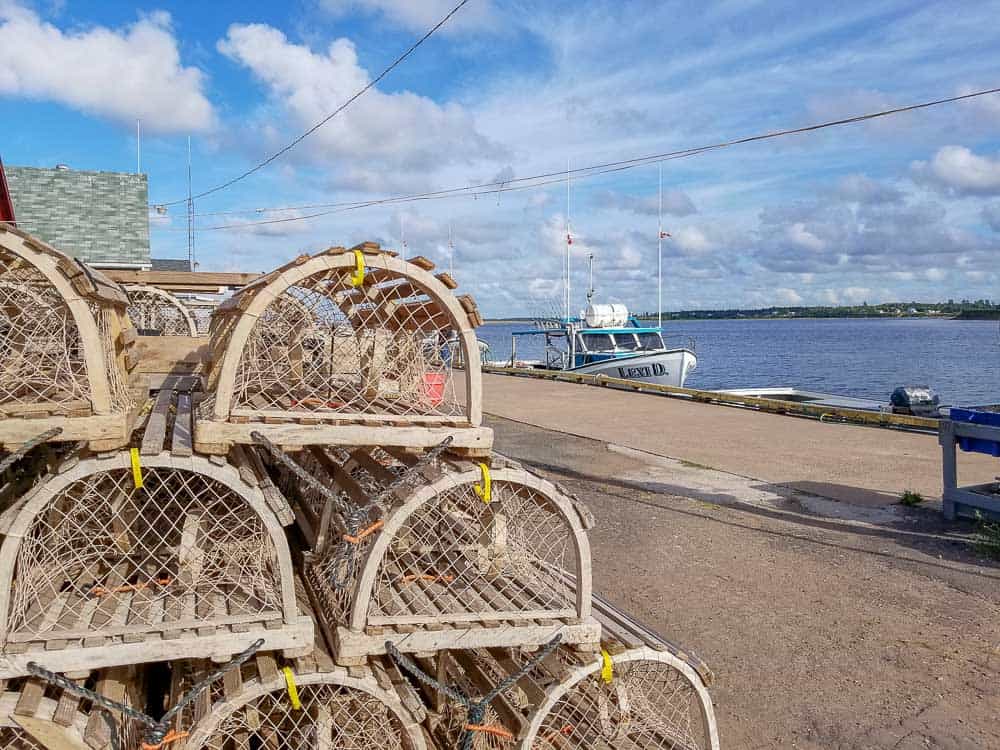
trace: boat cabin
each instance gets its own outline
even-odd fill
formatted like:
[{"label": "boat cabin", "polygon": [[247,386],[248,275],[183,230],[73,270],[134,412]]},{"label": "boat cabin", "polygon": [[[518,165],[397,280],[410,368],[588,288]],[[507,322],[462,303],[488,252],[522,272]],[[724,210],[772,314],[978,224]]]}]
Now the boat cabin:
[{"label": "boat cabin", "polygon": [[623,355],[641,352],[661,351],[665,348],[661,332],[658,328],[637,327],[632,320],[633,327],[625,328],[581,329],[575,334],[573,367],[578,367],[595,362],[618,358]]}]

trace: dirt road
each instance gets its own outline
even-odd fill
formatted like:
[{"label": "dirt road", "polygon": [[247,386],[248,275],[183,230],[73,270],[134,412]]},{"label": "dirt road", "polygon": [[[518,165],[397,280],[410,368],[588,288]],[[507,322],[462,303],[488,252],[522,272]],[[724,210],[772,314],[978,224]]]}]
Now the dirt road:
[{"label": "dirt road", "polygon": [[821,517],[805,496],[776,494],[760,483],[681,462],[664,461],[632,451],[610,450],[605,443],[495,418],[497,449],[562,483],[590,505],[599,523],[591,533],[596,589],[658,630],[700,654],[717,673],[712,689],[724,748],[812,748],[828,750],[1000,749],[1000,565],[978,558],[966,545],[942,538],[952,532],[927,510],[874,517],[846,514],[853,522]]}]

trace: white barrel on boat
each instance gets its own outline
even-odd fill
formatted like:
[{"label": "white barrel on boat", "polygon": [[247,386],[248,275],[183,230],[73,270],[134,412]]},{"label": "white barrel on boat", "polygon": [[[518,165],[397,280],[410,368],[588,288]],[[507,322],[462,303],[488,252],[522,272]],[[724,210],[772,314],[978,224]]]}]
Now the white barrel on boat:
[{"label": "white barrel on boat", "polygon": [[584,315],[584,319],[587,325],[592,328],[607,327],[621,327],[628,323],[629,315],[626,305],[619,303],[610,304],[589,304]]}]

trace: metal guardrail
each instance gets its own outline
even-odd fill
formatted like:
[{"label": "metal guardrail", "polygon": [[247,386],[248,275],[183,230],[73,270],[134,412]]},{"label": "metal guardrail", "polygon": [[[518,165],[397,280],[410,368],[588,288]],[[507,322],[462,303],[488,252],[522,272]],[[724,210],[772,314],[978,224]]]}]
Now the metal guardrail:
[{"label": "metal guardrail", "polygon": [[806,403],[750,396],[743,396],[718,392],[655,384],[600,375],[589,375],[558,371],[534,370],[519,368],[486,366],[482,368],[484,373],[508,375],[623,389],[655,394],[707,403],[735,406],[773,413],[816,418],[822,421],[828,419],[878,427],[896,427],[937,433],[939,420],[925,417],[814,405]]}]

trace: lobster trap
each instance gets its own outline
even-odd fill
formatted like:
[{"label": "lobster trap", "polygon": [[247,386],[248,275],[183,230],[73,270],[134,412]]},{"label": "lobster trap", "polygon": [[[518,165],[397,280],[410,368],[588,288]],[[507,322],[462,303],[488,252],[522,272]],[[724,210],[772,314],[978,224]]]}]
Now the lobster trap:
[{"label": "lobster trap", "polygon": [[196,656],[223,658],[239,650],[237,640],[263,638],[267,648],[298,651],[312,644],[312,623],[297,607],[289,548],[280,522],[261,489],[241,480],[241,468],[195,456],[184,458],[166,453],[141,457],[136,450],[97,458],[72,457],[42,479],[0,518],[0,531],[5,535],[0,550],[0,678],[26,674],[27,662],[34,660],[58,672]]},{"label": "lobster trap", "polygon": [[[318,637],[316,647],[307,657],[290,660],[277,658],[272,654],[259,654],[201,695],[178,716],[176,730],[188,733],[173,746],[180,750],[428,750],[421,722],[423,718],[422,703],[391,663],[376,661],[362,668],[345,669],[334,665]],[[174,664],[172,695],[181,695],[209,671],[211,666],[190,661]]]},{"label": "lobster trap", "polygon": [[[602,599],[595,597],[595,612],[604,627],[600,655],[586,654],[562,647],[535,664],[528,673],[494,699],[487,710],[482,729],[471,736],[474,750],[499,750],[514,747],[523,750],[719,750],[719,741],[713,708],[707,689],[713,675],[699,658],[667,642]],[[515,648],[442,653],[437,656],[439,674],[470,695],[483,694],[534,659],[532,652]],[[425,699],[440,709],[428,715],[429,726],[445,747],[458,746],[468,725],[467,709],[457,702],[444,700],[430,687],[425,689]]]},{"label": "lobster trap", "polygon": [[493,431],[481,425],[481,368],[474,328],[482,322],[472,298],[453,294],[455,283],[446,273],[432,274],[433,264],[422,257],[404,261],[372,242],[351,249],[333,248],[311,257],[305,255],[242,288],[217,308],[213,316],[208,391],[212,393],[195,430],[198,451],[224,454],[233,443],[252,443],[251,432],[260,431],[278,445],[373,445],[431,447],[450,435],[456,450],[489,451]]},{"label": "lobster trap", "polygon": [[127,444],[134,404],[128,392],[128,374],[136,365],[137,355],[133,348],[137,336],[126,315],[128,300],[121,288],[97,271],[5,223],[0,223],[0,444],[19,445],[54,427],[62,430],[55,439],[62,441],[89,440],[94,450],[109,450]]},{"label": "lobster trap", "polygon": [[196,320],[182,301],[168,291],[150,285],[129,285],[124,287],[129,303],[127,310],[130,320],[141,336],[199,336]]},{"label": "lobster trap", "polygon": [[[130,750],[137,747],[142,729],[118,712],[112,712],[74,694],[34,678],[22,678],[0,682],[0,747],[4,750],[50,750],[54,747],[87,748],[91,750]],[[142,706],[144,699],[143,687],[133,667],[117,667],[85,675],[74,681],[96,692],[106,699],[132,707]]]},{"label": "lobster trap", "polygon": [[[597,644],[600,626],[591,618],[591,560],[586,530],[593,525],[589,511],[554,485],[497,456],[491,467],[462,460],[439,460],[422,466],[418,455],[374,449],[334,450],[315,447],[296,456],[300,467],[341,494],[339,505],[286,470],[280,485],[292,494],[303,533],[314,545],[304,564],[304,575],[317,607],[318,618],[333,643],[338,664],[360,663],[368,655],[384,653],[387,640],[403,651],[418,652],[440,649],[545,643],[558,633],[570,644]],[[363,522],[355,512],[359,508],[366,513]]]}]

